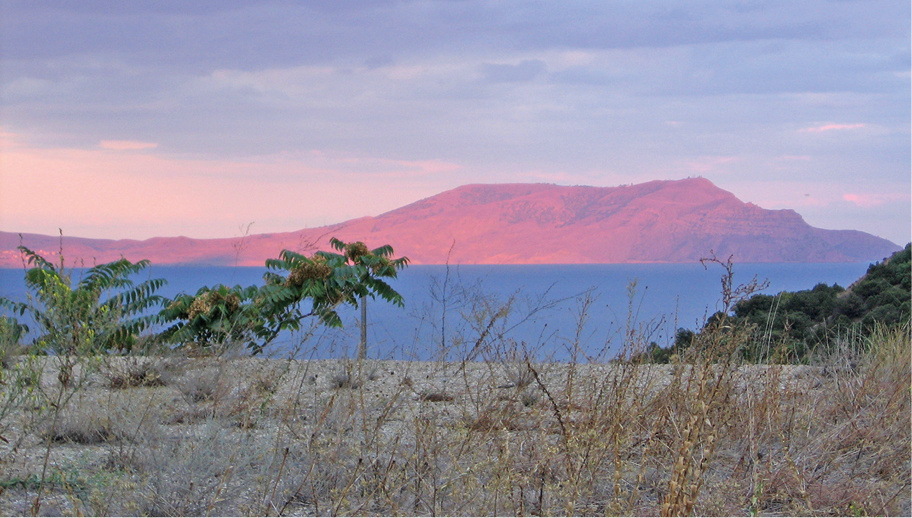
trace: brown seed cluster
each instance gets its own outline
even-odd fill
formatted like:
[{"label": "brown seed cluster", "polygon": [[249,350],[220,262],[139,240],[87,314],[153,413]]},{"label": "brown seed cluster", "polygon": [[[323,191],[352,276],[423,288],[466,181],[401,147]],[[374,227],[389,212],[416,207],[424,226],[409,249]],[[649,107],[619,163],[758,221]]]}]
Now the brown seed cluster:
[{"label": "brown seed cluster", "polygon": [[234,313],[240,306],[241,301],[238,295],[231,293],[224,295],[217,291],[209,291],[195,298],[189,307],[188,318],[192,319],[201,314],[209,315],[213,307],[224,301],[228,313]]},{"label": "brown seed cluster", "polygon": [[352,262],[356,262],[362,256],[368,255],[370,252],[368,248],[364,243],[359,241],[346,246],[345,257]]},{"label": "brown seed cluster", "polygon": [[382,258],[378,263],[371,266],[372,274],[376,275],[380,274],[384,269],[390,266],[390,262],[387,258]]},{"label": "brown seed cluster", "polygon": [[286,282],[286,286],[300,287],[305,281],[315,279],[324,279],[329,277],[332,273],[332,269],[324,262],[316,260],[313,262],[307,262],[292,269]]},{"label": "brown seed cluster", "polygon": [[191,304],[189,308],[188,318],[192,319],[201,314],[207,314],[211,311],[212,307],[209,301],[208,293],[198,296]]},{"label": "brown seed cluster", "polygon": [[239,296],[235,294],[228,294],[225,298],[227,309],[232,313],[236,311],[240,306],[241,300]]}]

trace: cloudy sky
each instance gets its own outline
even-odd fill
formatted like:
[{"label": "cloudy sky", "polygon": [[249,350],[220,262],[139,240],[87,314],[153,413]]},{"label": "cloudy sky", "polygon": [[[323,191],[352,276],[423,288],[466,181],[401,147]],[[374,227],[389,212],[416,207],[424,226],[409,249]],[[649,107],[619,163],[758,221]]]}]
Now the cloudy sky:
[{"label": "cloudy sky", "polygon": [[108,238],[146,238],[154,236],[235,237],[245,233],[289,231],[380,213],[466,183],[529,182],[607,186],[702,175],[742,199],[770,209],[792,208],[815,227],[864,230],[902,244],[910,241],[910,5],[908,0],[795,0],[470,1],[240,1],[0,0],[0,230]]}]

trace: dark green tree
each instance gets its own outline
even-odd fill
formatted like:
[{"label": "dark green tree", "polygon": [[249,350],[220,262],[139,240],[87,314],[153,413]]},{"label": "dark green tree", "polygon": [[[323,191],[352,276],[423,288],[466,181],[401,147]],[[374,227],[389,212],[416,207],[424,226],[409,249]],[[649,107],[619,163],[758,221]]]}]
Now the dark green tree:
[{"label": "dark green tree", "polygon": [[[394,250],[389,244],[372,250],[362,242],[346,243],[332,237],[330,246],[339,253],[319,251],[310,257],[286,250],[282,251],[279,258],[268,260],[265,265],[276,272],[267,272],[263,301],[263,309],[267,322],[264,336],[270,339],[285,329],[298,329],[302,319],[311,316],[316,316],[325,324],[339,328],[343,324],[336,311],[340,305],[348,304],[362,309],[362,339],[359,349],[359,356],[365,356],[366,304],[367,297],[380,298],[399,306],[403,306],[403,298],[385,280],[397,277],[398,271],[407,266],[408,258],[393,258]],[[311,302],[308,310],[303,309],[302,305],[308,298]],[[282,275],[277,272],[288,272]]]},{"label": "dark green tree", "polygon": [[405,267],[408,262],[407,258],[393,258],[393,248],[387,245],[370,251],[363,242],[345,243],[333,238],[330,245],[343,254],[348,264],[354,269],[354,273],[359,276],[359,281],[355,285],[355,293],[359,298],[361,313],[360,329],[361,335],[358,352],[358,359],[365,359],[367,355],[367,295],[374,299],[378,295],[385,300],[401,306],[403,305],[402,297],[389,286],[383,279],[388,278],[396,278],[398,270]]}]

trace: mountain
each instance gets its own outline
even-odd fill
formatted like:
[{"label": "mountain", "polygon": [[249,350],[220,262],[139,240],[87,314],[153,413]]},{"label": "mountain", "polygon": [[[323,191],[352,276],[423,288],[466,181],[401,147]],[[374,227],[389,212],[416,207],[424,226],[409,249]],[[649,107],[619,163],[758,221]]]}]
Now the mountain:
[{"label": "mountain", "polygon": [[[701,177],[674,181],[658,181],[619,187],[560,186],[544,184],[466,185],[419,201],[375,217],[364,217],[335,225],[285,233],[261,234],[231,239],[154,238],[142,241],[62,238],[67,261],[80,260],[89,265],[125,257],[130,260],[149,259],[155,264],[198,263],[217,265],[262,265],[266,258],[276,257],[282,248],[312,252],[317,244],[325,249],[330,236],[346,241],[363,241],[372,247],[390,243],[398,255],[408,256],[413,263],[494,264],[694,262],[714,251],[719,258],[733,257],[735,262],[851,262],[881,259],[902,248],[889,241],[860,231],[814,229],[792,210],[769,210],[744,202]],[[0,232],[0,266],[20,266],[19,234]],[[22,244],[50,258],[59,250],[59,237],[22,234]]]}]

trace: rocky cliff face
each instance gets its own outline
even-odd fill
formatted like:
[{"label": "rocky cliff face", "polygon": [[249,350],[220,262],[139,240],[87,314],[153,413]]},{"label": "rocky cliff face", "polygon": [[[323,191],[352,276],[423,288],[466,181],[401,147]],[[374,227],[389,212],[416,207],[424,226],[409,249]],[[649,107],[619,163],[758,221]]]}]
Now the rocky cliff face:
[{"label": "rocky cliff face", "polygon": [[[665,262],[694,262],[714,251],[718,257],[734,256],[735,262],[839,262],[880,260],[901,247],[891,242],[856,230],[835,231],[811,227],[793,210],[768,210],[746,203],[702,178],[673,181],[657,181],[622,187],[569,187],[539,184],[466,185],[374,217],[365,217],[336,225],[287,233],[253,235],[242,239],[197,240],[186,238],[157,238],[144,241],[64,238],[65,253],[71,258],[82,258],[86,263],[112,261],[122,255],[132,260],[147,258],[156,264],[191,263],[258,265],[284,248],[306,251],[317,246],[325,247],[331,236],[348,241],[362,240],[372,247],[390,243],[399,255],[406,255],[415,263],[501,264]],[[14,249],[20,243],[17,234],[0,233],[0,266],[21,265]],[[24,246],[53,253],[58,249],[57,237],[24,235]]]}]

